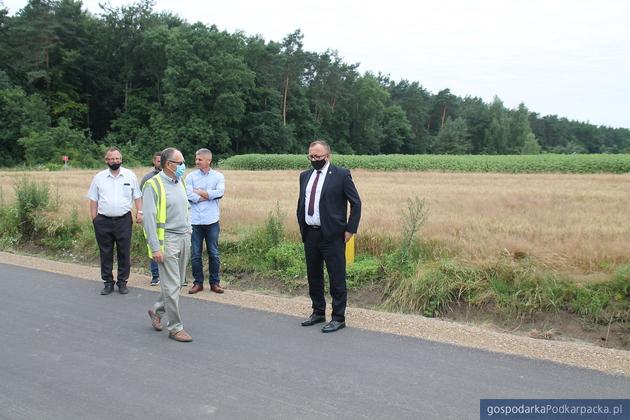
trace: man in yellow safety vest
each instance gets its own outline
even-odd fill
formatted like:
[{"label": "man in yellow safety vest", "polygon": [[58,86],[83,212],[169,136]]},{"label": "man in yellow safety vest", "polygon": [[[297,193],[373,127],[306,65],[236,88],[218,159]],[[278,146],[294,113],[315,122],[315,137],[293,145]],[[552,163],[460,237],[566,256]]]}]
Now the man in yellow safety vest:
[{"label": "man in yellow safety vest", "polygon": [[143,225],[148,247],[149,255],[159,266],[161,293],[159,299],[148,312],[155,330],[162,331],[161,318],[166,315],[168,323],[169,338],[182,342],[192,341],[192,337],[184,330],[179,311],[180,290],[185,280],[187,264],[190,258],[191,228],[188,215],[189,205],[184,183],[182,181],[185,169],[183,154],[175,148],[167,148],[161,152],[161,163],[162,171],[146,182],[143,191]]}]

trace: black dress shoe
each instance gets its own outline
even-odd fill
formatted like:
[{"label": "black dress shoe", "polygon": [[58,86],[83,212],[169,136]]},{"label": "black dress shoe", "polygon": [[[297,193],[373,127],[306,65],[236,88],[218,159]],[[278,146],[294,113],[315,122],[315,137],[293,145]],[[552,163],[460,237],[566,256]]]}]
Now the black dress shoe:
[{"label": "black dress shoe", "polygon": [[129,291],[126,285],[121,285],[117,287],[119,288],[118,289],[120,294],[128,294],[129,292]]},{"label": "black dress shoe", "polygon": [[326,316],[322,315],[311,314],[310,317],[301,323],[302,326],[311,326],[316,324],[325,322],[325,317]]},{"label": "black dress shoe", "polygon": [[325,333],[334,332],[341,329],[345,328],[345,322],[332,320],[322,328],[322,332]]},{"label": "black dress shoe", "polygon": [[102,295],[108,295],[112,293],[114,289],[113,285],[106,285],[100,293]]}]

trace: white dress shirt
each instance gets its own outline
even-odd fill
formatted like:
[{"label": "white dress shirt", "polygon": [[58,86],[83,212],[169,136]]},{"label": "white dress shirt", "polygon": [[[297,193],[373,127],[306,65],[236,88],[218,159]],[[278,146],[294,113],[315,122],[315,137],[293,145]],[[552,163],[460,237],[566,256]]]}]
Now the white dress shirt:
[{"label": "white dress shirt", "polygon": [[305,195],[305,220],[307,225],[316,226],[321,226],[319,205],[322,187],[330,165],[328,161],[320,171],[321,171],[316,188],[314,207],[314,214],[311,216],[308,215],[308,211],[312,187],[318,171],[317,170],[313,170],[306,187]]},{"label": "white dress shirt", "polygon": [[98,203],[98,214],[110,217],[118,217],[124,215],[130,211],[134,200],[142,197],[142,193],[139,187],[136,175],[131,171],[125,168],[121,167],[117,176],[113,176],[110,169],[103,170],[95,175],[88,191],[87,198]]}]

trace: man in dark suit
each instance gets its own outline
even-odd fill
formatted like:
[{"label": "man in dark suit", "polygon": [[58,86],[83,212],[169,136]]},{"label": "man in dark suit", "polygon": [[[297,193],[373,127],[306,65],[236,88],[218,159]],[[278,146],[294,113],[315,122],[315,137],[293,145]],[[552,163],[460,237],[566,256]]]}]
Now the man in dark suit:
[{"label": "man in dark suit", "polygon": [[[346,276],[345,244],[357,231],[361,213],[361,201],[348,169],[334,166],[330,162],[331,151],[329,146],[323,139],[310,143],[308,158],[314,168],[300,173],[300,191],[297,207],[297,217],[304,246],[309,288],[313,311],[309,318],[302,322],[302,326],[309,326],[325,322],[325,313],[326,303],[324,293],[324,278],[323,265],[325,261],[329,277],[332,300],[332,320],[322,328],[322,332],[333,332],[345,327],[345,311],[347,299]],[[347,216],[348,203],[350,203],[350,216]]]}]

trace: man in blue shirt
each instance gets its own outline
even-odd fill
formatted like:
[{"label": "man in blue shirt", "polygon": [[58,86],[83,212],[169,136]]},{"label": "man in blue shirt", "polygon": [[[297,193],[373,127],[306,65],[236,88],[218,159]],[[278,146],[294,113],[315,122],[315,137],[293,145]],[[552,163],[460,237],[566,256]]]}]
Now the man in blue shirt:
[{"label": "man in blue shirt", "polygon": [[194,283],[188,294],[194,294],[203,290],[204,277],[202,255],[204,241],[205,241],[209,259],[209,280],[211,292],[224,293],[219,280],[220,260],[218,242],[220,230],[219,220],[220,216],[219,200],[223,197],[225,188],[224,175],[211,168],[212,154],[210,150],[203,148],[197,151],[195,161],[197,169],[186,177],[186,188],[188,199],[191,204],[191,222],[192,226],[191,251],[192,272],[194,279]]}]

